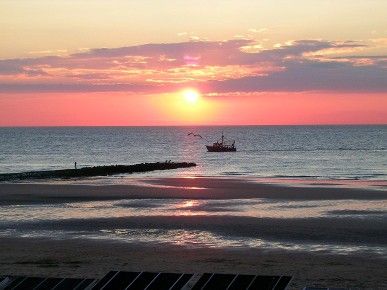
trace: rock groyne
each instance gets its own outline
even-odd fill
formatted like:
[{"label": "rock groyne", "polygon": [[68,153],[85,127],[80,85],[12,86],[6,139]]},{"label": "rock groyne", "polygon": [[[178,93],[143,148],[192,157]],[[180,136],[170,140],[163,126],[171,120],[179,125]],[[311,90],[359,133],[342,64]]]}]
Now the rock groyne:
[{"label": "rock groyne", "polygon": [[36,171],[17,173],[12,173],[0,174],[0,181],[27,180],[32,179],[71,178],[83,177],[104,176],[119,174],[128,174],[146,172],[158,170],[166,170],[193,167],[197,165],[195,163],[183,162],[157,162],[153,163],[143,163],[131,165],[113,165],[103,166],[87,167],[76,169],[51,170],[49,171]]}]

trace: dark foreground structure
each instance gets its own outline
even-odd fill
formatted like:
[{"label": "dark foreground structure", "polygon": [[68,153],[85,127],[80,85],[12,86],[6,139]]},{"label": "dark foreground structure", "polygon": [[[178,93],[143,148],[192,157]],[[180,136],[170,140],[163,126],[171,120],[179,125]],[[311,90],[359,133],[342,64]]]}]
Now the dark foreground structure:
[{"label": "dark foreground structure", "polygon": [[7,276],[0,277],[0,289],[8,290],[35,289],[33,290],[52,289],[58,290],[63,289],[70,289],[79,290],[86,289],[90,290],[105,289],[126,289],[167,290],[190,289],[194,290],[203,289],[207,290],[226,289],[232,290],[236,289],[240,290],[244,289],[277,290],[285,289],[292,278],[289,276],[267,276],[232,274],[218,274],[212,273],[196,274],[141,272],[133,272],[111,271],[100,279],[50,278],[33,277]]},{"label": "dark foreground structure", "polygon": [[104,166],[86,167],[78,169],[51,170],[49,171],[36,171],[17,173],[0,174],[0,181],[12,181],[16,180],[39,179],[66,178],[88,177],[113,175],[118,174],[128,174],[146,172],[158,170],[168,170],[173,169],[195,167],[196,163],[180,162],[157,162],[153,163],[143,163],[131,165],[114,165]]}]

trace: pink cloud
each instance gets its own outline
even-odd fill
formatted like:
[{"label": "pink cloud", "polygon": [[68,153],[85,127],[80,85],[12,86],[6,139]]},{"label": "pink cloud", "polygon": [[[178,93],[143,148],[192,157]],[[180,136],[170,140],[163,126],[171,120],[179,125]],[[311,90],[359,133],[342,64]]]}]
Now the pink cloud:
[{"label": "pink cloud", "polygon": [[260,49],[256,51],[247,48],[257,46],[253,40],[243,39],[235,39],[226,41],[201,41],[174,43],[148,44],[116,48],[98,48],[66,56],[51,56],[21,59],[10,59],[0,60],[0,92],[15,92],[46,91],[57,92],[120,91],[143,92],[165,92],[189,85],[194,85],[208,92],[238,92],[283,91],[340,91],[387,92],[385,58],[366,57],[354,55],[348,56],[336,56],[334,52],[345,51],[354,52],[366,46],[353,41],[339,42],[316,40],[302,40],[290,42],[272,49]]}]

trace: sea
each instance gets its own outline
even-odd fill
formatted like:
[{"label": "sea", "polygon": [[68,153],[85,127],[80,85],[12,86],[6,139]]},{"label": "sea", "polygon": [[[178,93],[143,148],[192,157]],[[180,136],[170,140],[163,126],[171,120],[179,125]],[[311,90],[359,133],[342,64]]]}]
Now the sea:
[{"label": "sea", "polygon": [[[308,180],[320,185],[320,181],[342,182],[387,184],[387,126],[238,126],[220,127],[78,127],[0,128],[0,173],[48,170],[73,168],[76,161],[78,167],[117,164],[131,164],[147,162],[184,161],[197,163],[197,167],[137,174],[85,179],[81,182],[96,185],[129,183],[135,178],[176,177],[216,177],[234,179],[289,180]],[[354,196],[350,199],[321,198],[317,200],[309,197],[280,199],[274,197],[258,198],[194,199],[187,197],[182,199],[164,198],[54,202],[23,204],[0,204],[0,237],[102,240],[145,245],[264,250],[302,251],[346,255],[364,255],[387,259],[387,210],[387,200]],[[220,139],[223,133],[228,142],[236,141],[237,153],[208,153],[205,146]],[[201,136],[193,137],[190,131]],[[379,189],[385,193],[385,186]],[[69,181],[76,183],[80,180]]]},{"label": "sea", "polygon": [[[198,163],[195,168],[156,172],[142,174],[142,176],[179,176],[183,175],[202,176],[242,176],[282,178],[335,179],[366,180],[385,180],[387,176],[387,126],[236,126],[224,127],[54,127],[0,128],[0,173],[61,169],[74,168],[74,161],[80,167],[116,164],[131,164],[147,162],[162,162],[168,160],[179,162],[185,161]],[[213,143],[221,138],[222,132],[228,142],[236,141],[237,153],[208,153],[204,145]],[[190,131],[201,136],[193,137]]]}]

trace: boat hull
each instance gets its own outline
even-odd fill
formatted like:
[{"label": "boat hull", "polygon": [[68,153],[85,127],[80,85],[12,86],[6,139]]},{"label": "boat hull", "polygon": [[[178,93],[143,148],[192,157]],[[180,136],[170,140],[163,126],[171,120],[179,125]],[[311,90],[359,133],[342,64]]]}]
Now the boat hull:
[{"label": "boat hull", "polygon": [[209,146],[207,145],[206,147],[208,152],[236,152],[236,148],[234,147],[229,148],[225,147],[219,147]]}]

